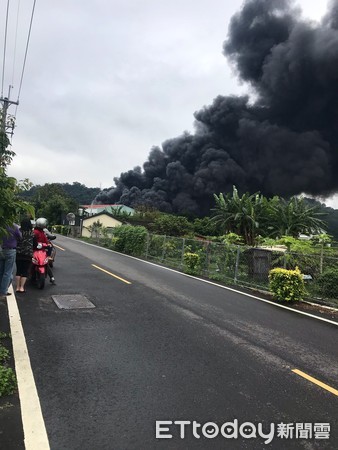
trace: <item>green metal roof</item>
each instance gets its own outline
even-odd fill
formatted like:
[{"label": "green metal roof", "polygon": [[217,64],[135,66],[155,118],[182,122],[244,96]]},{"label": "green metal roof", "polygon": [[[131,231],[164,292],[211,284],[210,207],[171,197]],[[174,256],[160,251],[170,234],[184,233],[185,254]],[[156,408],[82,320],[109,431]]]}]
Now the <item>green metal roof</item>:
[{"label": "green metal roof", "polygon": [[134,209],[124,205],[119,205],[113,204],[115,205],[84,205],[86,213],[90,214],[91,215],[97,214],[101,212],[110,212],[113,210],[120,210],[123,214],[124,212],[131,215],[135,213]]}]

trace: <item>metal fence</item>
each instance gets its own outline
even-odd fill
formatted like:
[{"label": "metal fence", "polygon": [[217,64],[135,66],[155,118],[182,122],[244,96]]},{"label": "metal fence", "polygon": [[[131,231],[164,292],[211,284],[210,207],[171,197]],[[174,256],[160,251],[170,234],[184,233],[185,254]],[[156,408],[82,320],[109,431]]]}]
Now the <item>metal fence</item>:
[{"label": "metal fence", "polygon": [[[160,235],[148,234],[142,254],[136,255],[144,259],[162,264],[169,267],[213,280],[235,285],[265,290],[269,290],[269,281],[268,276],[271,269],[278,267],[289,269],[299,268],[304,276],[308,298],[324,299],[338,306],[338,255],[327,255],[323,250],[318,253],[304,254],[296,253],[273,249],[230,245],[203,240],[191,239]],[[198,255],[198,263],[192,272],[188,270],[185,259],[186,253],[193,253]],[[111,236],[95,238],[96,243],[112,248],[109,244]]]}]

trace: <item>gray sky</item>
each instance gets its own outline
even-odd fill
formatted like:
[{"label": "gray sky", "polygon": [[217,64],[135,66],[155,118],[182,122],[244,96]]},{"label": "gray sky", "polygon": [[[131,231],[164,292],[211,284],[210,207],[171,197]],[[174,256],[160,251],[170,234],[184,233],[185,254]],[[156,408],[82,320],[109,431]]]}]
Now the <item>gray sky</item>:
[{"label": "gray sky", "polygon": [[[145,162],[152,146],[179,135],[185,130],[193,131],[193,113],[211,102],[217,95],[238,94],[248,91],[245,85],[239,85],[222,52],[222,45],[226,37],[230,18],[241,6],[242,1],[213,0],[209,2],[198,0],[57,0],[37,0],[30,43],[17,116],[17,125],[13,141],[13,149],[17,154],[7,173],[19,179],[28,178],[35,184],[77,181],[91,187],[108,188],[114,184],[113,178],[130,169]],[[9,19],[8,49],[3,93],[7,95],[9,84],[14,84],[11,99],[17,98],[28,27],[33,0],[21,2],[14,72],[13,66],[15,26],[18,0],[12,0]],[[326,1],[298,0],[305,16],[318,20],[326,10]],[[1,30],[4,30],[5,2],[1,2]],[[325,203],[338,207],[338,201]]]}]

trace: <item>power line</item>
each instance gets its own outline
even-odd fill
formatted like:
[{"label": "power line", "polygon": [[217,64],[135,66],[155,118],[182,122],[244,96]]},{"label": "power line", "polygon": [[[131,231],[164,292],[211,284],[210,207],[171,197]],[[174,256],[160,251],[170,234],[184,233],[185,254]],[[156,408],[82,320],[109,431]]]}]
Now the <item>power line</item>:
[{"label": "power line", "polygon": [[29,43],[30,39],[31,32],[33,19],[34,15],[35,9],[36,0],[34,0],[31,17],[30,22],[29,30],[27,40],[26,46],[24,59],[22,71],[19,88],[18,94],[17,103],[19,103],[19,99],[21,91],[23,79],[25,68],[28,50]]},{"label": "power line", "polygon": [[4,83],[5,65],[6,56],[7,38],[8,23],[9,9],[9,0],[7,0],[7,9],[6,14],[5,31],[4,42],[3,61],[2,79],[1,94],[1,99],[3,96]]},{"label": "power line", "polygon": [[20,0],[18,0],[17,12],[16,19],[15,39],[14,44],[14,53],[13,58],[12,77],[12,83],[10,84],[14,85],[14,75],[16,59],[17,41],[18,28],[19,18],[20,4]]},{"label": "power line", "polygon": [[[36,0],[33,1],[33,4],[28,33],[23,64],[18,93],[18,97],[17,102],[10,100],[10,91],[13,86],[11,84],[9,87],[8,97],[3,96],[4,81],[5,75],[5,62],[6,58],[7,38],[8,25],[9,5],[10,0],[7,0],[7,5],[6,22],[5,31],[4,54],[3,64],[2,83],[2,90],[1,94],[0,101],[2,105],[2,109],[0,113],[0,132],[8,134],[13,135],[15,124],[15,120],[22,86],[27,57],[33,20],[35,9]],[[14,74],[16,51],[16,46],[19,14],[20,0],[18,0],[17,22],[16,26],[14,55],[13,68],[12,78],[14,79]],[[16,105],[15,115],[7,116],[8,109],[10,105]]]}]

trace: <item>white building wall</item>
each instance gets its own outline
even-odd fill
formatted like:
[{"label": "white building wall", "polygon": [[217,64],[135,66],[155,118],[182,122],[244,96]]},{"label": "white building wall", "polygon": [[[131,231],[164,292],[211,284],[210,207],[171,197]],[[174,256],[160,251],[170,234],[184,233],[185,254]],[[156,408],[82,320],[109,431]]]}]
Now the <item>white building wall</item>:
[{"label": "white building wall", "polygon": [[93,217],[89,217],[83,220],[82,227],[82,232],[81,236],[84,237],[91,237],[91,234],[88,228],[98,221],[106,228],[113,228],[117,226],[121,226],[122,224],[121,222],[107,215],[101,215],[99,216]]}]

